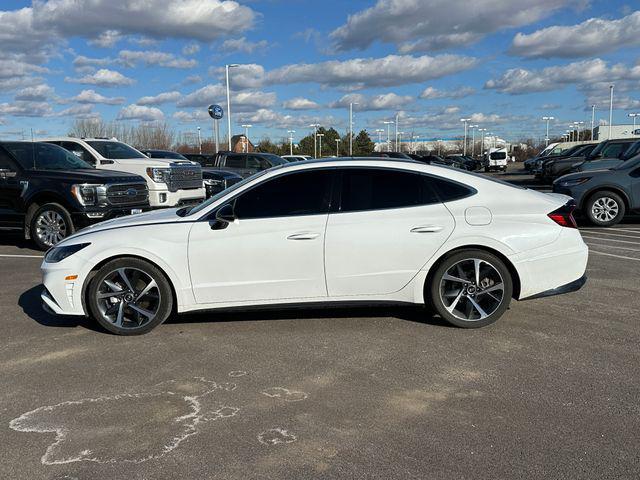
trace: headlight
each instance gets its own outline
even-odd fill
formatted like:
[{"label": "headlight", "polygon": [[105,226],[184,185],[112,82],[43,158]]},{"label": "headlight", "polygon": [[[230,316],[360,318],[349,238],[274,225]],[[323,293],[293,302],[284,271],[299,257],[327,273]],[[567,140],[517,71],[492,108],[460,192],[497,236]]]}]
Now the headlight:
[{"label": "headlight", "polygon": [[203,179],[203,184],[206,186],[223,186],[225,185],[225,181],[224,180],[212,179]]},{"label": "headlight", "polygon": [[72,193],[81,205],[86,206],[95,206],[106,202],[106,185],[76,184],[71,186],[71,188]]},{"label": "headlight", "polygon": [[591,179],[593,177],[584,177],[580,178],[567,180],[563,180],[558,182],[558,186],[567,188],[568,187],[572,187],[580,185],[585,183]]},{"label": "headlight", "polygon": [[154,182],[159,183],[166,183],[165,176],[169,174],[170,168],[161,168],[151,167],[146,169],[147,174]]},{"label": "headlight", "polygon": [[76,244],[67,246],[55,247],[51,249],[46,253],[45,258],[45,262],[50,263],[57,263],[90,245],[90,243],[84,243],[80,244]]}]

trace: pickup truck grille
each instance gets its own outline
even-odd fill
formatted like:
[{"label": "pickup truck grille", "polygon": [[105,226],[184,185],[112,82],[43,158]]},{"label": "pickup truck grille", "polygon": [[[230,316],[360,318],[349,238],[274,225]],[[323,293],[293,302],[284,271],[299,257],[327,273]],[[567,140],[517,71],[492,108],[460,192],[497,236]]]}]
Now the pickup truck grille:
[{"label": "pickup truck grille", "polygon": [[107,200],[111,205],[118,206],[137,205],[148,201],[148,190],[146,184],[142,183],[137,183],[133,184],[119,184],[109,185],[106,192]]},{"label": "pickup truck grille", "polygon": [[203,187],[202,167],[198,165],[179,165],[173,164],[165,178],[169,191],[173,192],[186,189],[195,189]]}]

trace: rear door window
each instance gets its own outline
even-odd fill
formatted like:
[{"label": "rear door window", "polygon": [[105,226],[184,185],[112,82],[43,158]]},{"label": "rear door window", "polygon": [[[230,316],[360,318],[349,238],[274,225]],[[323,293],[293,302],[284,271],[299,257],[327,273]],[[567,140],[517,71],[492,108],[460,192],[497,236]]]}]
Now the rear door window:
[{"label": "rear door window", "polygon": [[602,154],[604,158],[617,158],[629,145],[629,143],[611,143],[602,149]]},{"label": "rear door window", "polygon": [[79,143],[66,141],[60,143],[60,147],[61,146],[79,158],[92,165],[96,165],[96,161],[92,154],[81,145]]},{"label": "rear door window", "polygon": [[241,155],[227,155],[225,159],[225,166],[232,168],[244,169],[248,167],[247,166],[246,157]]}]

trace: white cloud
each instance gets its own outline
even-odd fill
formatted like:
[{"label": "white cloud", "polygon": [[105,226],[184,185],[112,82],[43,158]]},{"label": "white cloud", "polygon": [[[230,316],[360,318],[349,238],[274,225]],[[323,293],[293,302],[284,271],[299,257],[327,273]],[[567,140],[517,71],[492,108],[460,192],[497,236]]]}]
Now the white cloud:
[{"label": "white cloud", "polygon": [[[217,103],[222,104],[226,99],[226,88],[219,84],[213,85],[209,84],[185,96],[177,102],[177,107],[195,107],[206,108],[208,105]],[[232,106],[232,110],[237,112],[272,106],[276,103],[276,94],[272,92],[252,91],[243,91],[241,92],[233,92],[231,100]]]},{"label": "white cloud", "polygon": [[295,110],[299,110],[316,109],[320,107],[319,104],[309,99],[301,97],[297,97],[287,100],[283,103],[283,107],[287,109]]},{"label": "white cloud", "polygon": [[193,55],[199,52],[200,50],[200,45],[196,43],[191,43],[187,45],[185,45],[182,49],[183,56],[184,55]]},{"label": "white cloud", "polygon": [[401,53],[429,51],[470,44],[479,40],[488,34],[504,29],[528,25],[551,15],[557,10],[566,6],[583,6],[586,0],[539,0],[532,2],[528,0],[476,0],[471,3],[467,0],[378,0],[375,5],[349,16],[346,24],[333,31],[330,36],[338,50],[365,49],[377,41],[395,44]]},{"label": "white cloud", "polygon": [[347,94],[337,101],[330,104],[330,108],[348,108],[351,102],[358,103],[354,108],[359,111],[394,110],[411,103],[415,101],[415,98],[411,96],[402,96],[392,93],[383,94],[372,96],[367,96],[360,94]]},{"label": "white cloud", "polygon": [[221,103],[226,97],[226,89],[221,85],[217,84],[215,85],[209,84],[189,94],[185,95],[182,99],[177,102],[177,107],[199,107],[206,108],[209,104]]},{"label": "white cloud", "polygon": [[55,113],[55,116],[72,116],[78,118],[94,118],[97,114],[93,110],[93,106],[88,104],[82,105],[76,105]]},{"label": "white cloud", "polygon": [[199,83],[203,82],[202,81],[202,77],[199,75],[191,75],[186,77],[185,77],[183,81],[180,83],[183,85],[189,85]]},{"label": "white cloud", "polygon": [[164,120],[164,115],[162,111],[155,107],[149,107],[132,104],[121,109],[117,117],[118,120],[139,120],[148,122],[155,121],[160,121]]},{"label": "white cloud", "polygon": [[[259,88],[264,85],[266,76],[264,67],[257,64],[242,64],[235,68],[230,69],[230,83],[233,89]],[[225,72],[225,67],[214,67],[209,70],[210,75],[218,78],[222,81],[224,80]]]},{"label": "white cloud", "polygon": [[268,46],[268,42],[265,40],[254,42],[249,41],[244,37],[240,37],[242,38],[225,40],[222,44],[221,49],[226,52],[241,52],[249,54],[266,49]]},{"label": "white cloud", "polygon": [[91,89],[86,89],[88,90],[83,90],[76,96],[72,98],[72,100],[79,103],[90,104],[98,104],[115,105],[122,104],[126,101],[124,97],[107,97],[98,93]]},{"label": "white cloud", "polygon": [[211,119],[206,110],[202,109],[201,110],[185,111],[182,110],[174,112],[175,113],[171,116],[182,123],[205,122],[210,123]]},{"label": "white cloud", "polygon": [[164,92],[154,96],[145,96],[140,98],[136,103],[138,105],[159,105],[164,103],[175,102],[179,100],[182,96],[180,92],[176,91],[172,91],[168,92]]},{"label": "white cloud", "polygon": [[4,59],[0,58],[0,79],[22,77],[38,73],[47,73],[48,69],[23,61],[15,59]]},{"label": "white cloud", "polygon": [[110,58],[92,58],[80,55],[73,60],[73,64],[75,68],[81,68],[89,66],[91,67],[100,66],[106,66],[114,63],[114,60]]},{"label": "white cloud", "polygon": [[0,103],[0,115],[9,115],[21,117],[41,117],[50,115],[52,112],[51,106],[46,102],[22,101],[16,101],[11,103]]},{"label": "white cloud", "polygon": [[15,100],[34,101],[42,102],[46,100],[53,95],[54,89],[50,86],[45,84],[35,85],[37,86],[26,87],[17,92],[15,96]]},{"label": "white cloud", "polygon": [[518,33],[513,40],[510,53],[530,58],[539,58],[562,57],[566,58],[581,57],[589,57],[615,50],[621,47],[640,44],[640,10],[618,20],[608,20],[600,18],[591,18],[579,24],[570,26],[554,26],[542,29],[529,34]]},{"label": "white cloud", "polygon": [[195,67],[197,65],[197,61],[193,59],[186,59],[178,57],[170,53],[157,51],[139,51],[123,50],[119,52],[118,58],[121,63],[128,67],[134,67],[138,62],[143,63],[148,66],[152,65],[164,67],[186,69]]},{"label": "white cloud", "polygon": [[608,65],[603,59],[596,59],[574,62],[566,65],[549,67],[539,70],[530,70],[519,68],[507,70],[500,78],[488,80],[485,84],[485,88],[496,90],[503,93],[518,94],[556,90],[572,84],[583,85],[593,84],[597,82],[610,82],[620,80],[638,80],[640,76],[640,66],[628,67],[622,64]]},{"label": "white cloud", "polygon": [[428,87],[424,90],[423,90],[419,96],[419,98],[432,100],[433,99],[459,99],[471,95],[475,93],[474,89],[470,87],[462,87],[452,90],[440,90],[433,87]]},{"label": "white cloud", "polygon": [[319,83],[325,86],[336,87],[347,87],[351,89],[357,89],[373,87],[386,87],[427,81],[473,68],[477,65],[477,59],[470,56],[448,55],[429,56],[391,55],[380,58],[358,58],[342,61],[335,60],[312,64],[296,64],[284,66],[269,72],[266,76],[266,82],[273,84],[312,83]]},{"label": "white cloud", "polygon": [[98,35],[97,37],[89,41],[91,45],[103,48],[110,48],[116,45],[122,38],[122,34],[117,30],[106,30]]},{"label": "white cloud", "polygon": [[119,72],[107,69],[101,69],[96,72],[79,78],[74,78],[66,77],[65,81],[73,83],[87,84],[96,85],[104,87],[111,87],[131,85],[135,82],[134,80],[125,76]]}]

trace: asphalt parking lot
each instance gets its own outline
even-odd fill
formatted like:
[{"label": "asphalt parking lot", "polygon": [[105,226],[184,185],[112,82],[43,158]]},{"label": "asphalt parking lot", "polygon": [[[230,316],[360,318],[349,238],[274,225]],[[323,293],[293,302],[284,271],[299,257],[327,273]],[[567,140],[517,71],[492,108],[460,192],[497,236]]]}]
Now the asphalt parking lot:
[{"label": "asphalt parking lot", "polygon": [[[414,308],[375,308],[209,313],[179,317],[141,337],[118,337],[104,333],[88,320],[50,316],[40,309],[40,255],[13,235],[0,235],[0,322],[4,336],[0,344],[0,478],[15,479],[158,479],[191,478],[239,479],[374,478],[384,479],[573,478],[638,478],[640,471],[640,355],[638,349],[640,342],[640,221],[633,218],[612,229],[580,228],[591,250],[587,285],[576,294],[514,303],[500,322],[479,330],[454,329]],[[526,184],[531,179],[515,171],[501,177]]]}]

